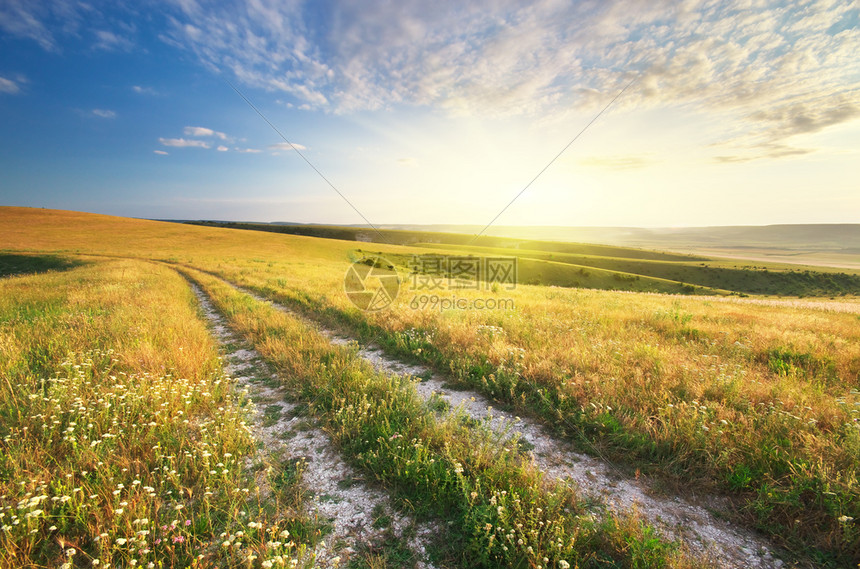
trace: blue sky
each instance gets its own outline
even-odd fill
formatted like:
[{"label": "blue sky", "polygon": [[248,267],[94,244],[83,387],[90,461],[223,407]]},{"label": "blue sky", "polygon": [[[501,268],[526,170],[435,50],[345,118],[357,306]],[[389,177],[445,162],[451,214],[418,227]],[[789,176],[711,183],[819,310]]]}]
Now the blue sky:
[{"label": "blue sky", "polygon": [[233,83],[373,223],[488,223],[628,82],[633,84],[498,220],[499,224],[598,226],[679,226],[860,221],[860,188],[857,183],[860,143],[860,10],[849,0],[774,1],[630,0],[512,2],[503,0],[459,1],[154,1],[4,0],[0,7],[0,204],[69,209],[138,217],[351,223],[364,221],[230,88]]}]

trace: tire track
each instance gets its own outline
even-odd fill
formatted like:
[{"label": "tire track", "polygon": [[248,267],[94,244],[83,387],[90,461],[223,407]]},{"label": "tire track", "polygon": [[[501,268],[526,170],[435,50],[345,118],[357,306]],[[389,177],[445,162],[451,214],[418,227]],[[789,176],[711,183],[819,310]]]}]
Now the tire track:
[{"label": "tire track", "polygon": [[541,424],[529,418],[522,418],[494,408],[489,400],[478,392],[449,389],[446,380],[427,366],[408,363],[388,355],[377,345],[360,345],[356,340],[341,335],[304,316],[253,291],[217,277],[237,290],[287,313],[319,331],[337,345],[355,347],[359,356],[384,373],[429,378],[415,381],[415,390],[425,401],[438,396],[449,403],[451,412],[458,408],[468,416],[483,423],[496,432],[515,436],[525,442],[536,465],[550,478],[574,484],[582,495],[604,503],[609,510],[621,513],[636,512],[667,539],[678,540],[687,551],[724,569],[753,569],[780,568],[786,565],[777,549],[762,536],[720,518],[720,513],[728,510],[727,500],[714,496],[663,496],[654,492],[644,480],[625,477],[604,460],[576,451],[569,443],[549,434]]},{"label": "tire track", "polygon": [[[344,461],[330,438],[313,419],[297,412],[297,405],[289,401],[289,391],[277,386],[280,382],[259,353],[252,349],[232,349],[223,358],[226,362],[225,371],[238,385],[243,386],[254,402],[251,429],[252,436],[262,443],[264,460],[270,464],[296,459],[302,471],[302,484],[310,494],[306,512],[332,530],[314,550],[317,567],[344,567],[361,549],[381,540],[389,529],[409,546],[415,555],[419,569],[433,569],[428,563],[424,539],[434,532],[424,527],[417,527],[412,519],[396,511],[384,491],[365,482],[361,474]],[[188,281],[219,344],[225,348],[245,343],[232,332],[209,298],[195,282]],[[392,520],[387,527],[374,527],[377,520],[384,517]],[[265,481],[258,479],[263,495],[269,492]]]}]

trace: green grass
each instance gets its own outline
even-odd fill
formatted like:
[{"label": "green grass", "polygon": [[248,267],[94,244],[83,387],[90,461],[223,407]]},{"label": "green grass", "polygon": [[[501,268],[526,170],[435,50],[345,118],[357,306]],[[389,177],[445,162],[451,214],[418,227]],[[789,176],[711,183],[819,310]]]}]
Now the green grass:
[{"label": "green grass", "polygon": [[[380,343],[392,354],[425,362],[461,382],[517,409],[540,417],[589,452],[596,444],[603,454],[654,475],[681,479],[688,485],[731,492],[740,504],[735,519],[763,530],[798,553],[839,565],[858,557],[858,536],[846,530],[843,516],[860,519],[860,485],[852,473],[859,469],[860,445],[855,416],[859,393],[850,390],[860,376],[856,315],[801,311],[748,306],[740,309],[737,304],[601,293],[525,288],[516,290],[518,312],[502,314],[455,311],[436,313],[399,308],[376,314],[362,313],[326,294],[309,295],[307,289],[273,289],[262,275],[240,279],[261,292],[333,327],[344,326],[361,339]],[[579,329],[579,333],[558,335],[559,323]],[[476,334],[488,322],[498,334]]]},{"label": "green grass", "polygon": [[194,300],[184,280],[171,270],[135,261],[104,261],[73,269],[0,281],[0,475],[0,567],[190,566],[233,567],[245,564],[249,555],[268,556],[280,555],[306,563],[305,545],[284,537],[277,548],[266,547],[268,540],[305,523],[294,498],[301,479],[293,480],[267,501],[255,492],[253,475],[242,466],[254,453],[254,444],[246,432],[242,398],[221,372],[217,349],[197,315]]},{"label": "green grass", "polygon": [[396,245],[412,245],[424,243],[514,249],[519,248],[564,253],[621,257],[638,259],[683,260],[699,259],[693,256],[669,253],[625,247],[619,247],[603,245],[516,239],[484,235],[474,239],[473,235],[454,233],[426,232],[402,230],[381,230],[377,231],[367,228],[315,225],[310,226],[298,225],[276,225],[228,222],[191,222],[190,224],[207,226],[260,231],[351,241],[366,241]]},{"label": "green grass", "polygon": [[[366,228],[207,222],[201,225],[318,237],[350,241],[368,241],[425,248],[442,255],[474,255],[513,256],[519,258],[519,283],[539,285],[689,294],[723,294],[730,293],[789,296],[833,296],[860,293],[860,273],[856,270],[838,270],[773,263],[735,262],[698,256],[659,252],[628,247],[516,239],[490,236],[481,236],[473,242],[471,235],[447,233],[389,230],[374,231]],[[400,267],[406,269],[413,254],[393,252],[386,257]]]},{"label": "green grass", "polygon": [[637,519],[607,513],[601,521],[583,507],[570,487],[545,480],[527,458],[501,448],[494,433],[465,426],[456,416],[438,419],[403,378],[381,374],[357,356],[355,349],[331,345],[327,339],[292,316],[257,301],[213,277],[197,271],[184,269],[210,296],[230,321],[280,373],[287,387],[310,404],[313,412],[322,420],[346,456],[389,489],[399,504],[420,518],[441,519],[449,535],[446,557],[460,566],[485,567],[542,565],[591,567],[688,566],[693,562],[682,557],[675,546],[653,537],[652,530]]},{"label": "green grass", "polygon": [[[343,294],[343,275],[356,254],[356,242],[55,212],[0,208],[0,236],[8,248],[30,251],[160,259],[218,274],[356,338],[383,344],[388,352],[428,364],[462,385],[477,389],[522,414],[532,414],[586,450],[596,450],[623,466],[639,469],[665,487],[724,493],[736,506],[732,520],[761,530],[811,563],[841,567],[860,562],[860,540],[854,520],[860,519],[860,436],[857,428],[860,397],[860,342],[856,297],[810,303],[714,297],[702,298],[520,284],[515,290],[458,291],[458,296],[511,297],[517,310],[411,310],[408,278],[398,300],[388,310],[370,314],[356,311]],[[56,374],[56,354],[86,353],[88,345],[59,330],[87,331],[95,339],[140,319],[153,325],[110,344],[125,364],[188,377],[197,373],[164,337],[197,335],[159,332],[179,329],[179,322],[159,313],[122,314],[123,306],[143,303],[131,282],[116,291],[112,284],[99,290],[103,298],[82,302],[77,295],[89,276],[119,265],[103,264],[91,274],[83,267],[64,272],[4,279],[8,299],[24,299],[0,311],[0,326],[8,326],[0,344],[11,363],[4,372],[17,382],[28,374],[46,378]],[[359,433],[382,428],[352,415],[346,424],[332,414],[352,402],[354,415],[364,393],[372,404],[401,385],[382,382],[347,361],[348,356],[317,346],[313,334],[274,327],[268,311],[241,296],[222,307],[249,335],[286,376],[306,379],[294,389],[308,411],[327,417],[331,430],[342,433],[343,448],[367,470],[428,515],[448,516],[469,542],[451,542],[477,563],[490,537],[479,535],[465,515],[475,506],[453,492],[440,497],[403,465],[411,459],[394,446],[375,459],[373,439]],[[458,460],[474,489],[474,464],[502,464],[498,479],[508,481],[515,462],[496,463],[491,442],[478,443],[441,458]],[[600,251],[607,262],[683,268],[691,274],[709,274],[698,262],[717,269],[734,269],[738,262],[656,258],[649,262]],[[408,431],[437,422],[435,410],[398,397],[379,416],[399,424],[412,417]],[[593,549],[612,558],[611,529],[588,527],[587,540],[576,545],[577,556]],[[555,260],[557,255],[593,255],[595,251],[542,251],[554,257],[535,260],[536,273],[557,267],[559,271],[606,271]],[[373,243],[370,247],[395,261],[433,249]],[[435,424],[467,438],[475,426],[462,420]],[[36,278],[55,283],[28,297],[22,283]],[[459,478],[431,471],[427,479],[460,484]],[[503,486],[481,486],[482,505]],[[65,314],[55,325],[43,326],[40,315]],[[167,297],[190,298],[182,287],[165,289]],[[521,490],[539,501],[548,499],[527,483]],[[493,561],[515,562],[494,549]],[[607,271],[608,282],[631,273]],[[133,272],[145,291],[154,287]],[[321,393],[321,406],[308,405]],[[768,264],[768,275],[781,272]],[[620,556],[630,564],[632,552]],[[639,530],[637,539],[651,539]]]},{"label": "green grass", "polygon": [[71,269],[82,264],[81,261],[57,255],[46,255],[11,253],[0,253],[0,278],[8,277],[14,275],[32,274],[50,271],[58,271]]},{"label": "green grass", "polygon": [[[508,249],[454,245],[418,244],[433,249],[443,248],[478,255],[506,255],[521,258],[522,283],[565,285],[564,277],[541,278],[535,274],[540,260],[572,265],[576,271],[584,267],[588,270],[599,269],[639,277],[656,292],[667,292],[660,280],[694,285],[717,291],[751,294],[797,296],[828,296],[860,293],[860,274],[852,270],[835,271],[814,267],[802,267],[772,263],[764,264],[751,264],[747,262],[729,262],[721,260],[662,260],[626,258],[622,256],[605,256],[547,252],[538,250]],[[581,286],[589,288],[611,288],[611,283],[594,283],[574,276],[566,282],[578,280]],[[650,290],[644,287],[635,290]],[[616,283],[616,288],[623,289]]]}]

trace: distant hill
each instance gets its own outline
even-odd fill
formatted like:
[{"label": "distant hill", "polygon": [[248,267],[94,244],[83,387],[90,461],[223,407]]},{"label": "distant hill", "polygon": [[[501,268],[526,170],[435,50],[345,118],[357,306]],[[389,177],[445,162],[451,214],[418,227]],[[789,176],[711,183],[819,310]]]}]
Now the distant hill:
[{"label": "distant hill", "polygon": [[[521,226],[493,226],[484,231],[483,235],[537,241],[555,241],[635,247],[683,249],[693,248],[776,249],[784,250],[825,251],[860,255],[860,223],[854,224],[782,224],[759,226],[728,226],[661,228],[611,227]],[[474,235],[484,228],[478,225],[436,224],[376,224],[379,229],[424,233],[440,233]],[[368,225],[360,224],[334,226],[323,224],[307,224],[283,221],[269,223],[253,222],[238,222],[242,224],[302,227],[334,227],[371,230]],[[237,222],[218,220],[212,224],[221,225]],[[183,222],[191,220],[173,220]]]},{"label": "distant hill", "polygon": [[[506,226],[492,227],[485,231],[487,235],[535,240],[601,243],[613,245],[659,247],[706,247],[808,249],[849,253],[860,253],[860,224],[785,224],[760,226],[728,226],[673,228],[591,227],[537,226]],[[384,225],[383,228],[408,230],[474,234],[482,229],[478,226],[460,225]]]},{"label": "distant hill", "polygon": [[[783,224],[762,226],[725,226],[678,228],[587,227],[539,226],[501,226],[488,228],[484,235],[537,241],[587,243],[671,251],[688,254],[815,266],[824,266],[860,269],[860,224]],[[416,231],[475,234],[484,228],[472,225],[383,225],[382,228]]]},{"label": "distant hill", "polygon": [[[666,252],[667,246],[651,248],[489,235],[444,232],[438,230],[455,226],[433,226],[433,230],[399,229],[344,226],[269,224],[207,221],[194,224],[231,229],[239,229],[359,242],[368,249],[358,251],[374,253],[379,245],[418,247],[456,256],[468,255],[515,256],[518,260],[520,283],[662,292],[716,294],[749,294],[809,296],[855,295],[860,293],[860,271],[813,267],[813,264],[828,266],[825,262],[804,264],[794,257],[791,264],[780,262],[773,254],[745,248],[746,253],[764,255],[753,265],[745,260],[751,258],[735,253],[732,259],[720,259],[721,255],[705,256],[690,253]],[[390,252],[383,255],[394,264],[408,269],[408,259]],[[710,243],[720,243],[715,237]]]}]

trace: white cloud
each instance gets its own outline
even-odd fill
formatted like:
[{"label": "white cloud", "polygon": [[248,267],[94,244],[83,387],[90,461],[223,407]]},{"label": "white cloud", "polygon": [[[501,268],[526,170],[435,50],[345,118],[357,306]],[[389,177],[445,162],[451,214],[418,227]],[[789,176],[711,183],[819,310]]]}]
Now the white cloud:
[{"label": "white cloud", "polygon": [[0,93],[15,94],[20,92],[20,87],[16,81],[2,77],[0,77]]},{"label": "white cloud", "polygon": [[77,0],[3,0],[0,4],[0,30],[11,36],[31,40],[47,51],[61,52],[64,44],[69,40],[93,39],[91,48],[105,50],[129,50],[133,47],[136,28],[133,24],[125,22],[122,18],[132,19],[139,16],[139,12],[135,4],[118,2],[110,3],[110,11],[100,9],[101,3],[82,2]]},{"label": "white cloud", "polygon": [[[240,83],[285,93],[287,106],[340,113],[405,105],[429,106],[464,115],[563,117],[571,113],[592,113],[604,105],[634,76],[640,78],[618,103],[619,110],[647,107],[687,107],[723,119],[722,140],[749,146],[757,136],[771,143],[858,118],[848,102],[860,98],[860,33],[851,24],[852,2],[845,0],[788,4],[743,1],[707,2],[702,0],[637,2],[610,0],[598,2],[560,2],[553,0],[524,3],[513,0],[361,2],[338,2],[327,8],[325,32],[311,33],[319,25],[306,21],[301,1],[250,0],[203,10],[195,0],[178,0],[167,40],[193,52],[209,67],[234,75]],[[755,112],[764,109],[776,113],[757,119]],[[810,109],[807,123],[797,110]]]},{"label": "white cloud", "polygon": [[294,143],[290,144],[290,143],[283,142],[274,144],[268,146],[269,149],[284,150],[296,150],[294,149],[303,150],[308,149],[303,145],[298,143]]},{"label": "white cloud", "polygon": [[[618,111],[647,107],[680,107],[720,118],[719,141],[741,148],[762,147],[764,156],[774,155],[765,146],[799,144],[790,139],[859,119],[854,101],[860,100],[860,33],[856,24],[856,3],[849,0],[802,0],[795,2],[736,0],[610,0],[571,2],[544,0],[526,3],[515,0],[421,0],[332,2],[319,9],[308,9],[309,0],[238,0],[222,3],[203,3],[198,0],[166,0],[164,42],[194,54],[208,69],[231,76],[240,84],[273,91],[290,108],[340,113],[407,105],[439,109],[455,115],[524,116],[548,120],[593,113],[604,105],[634,76],[639,79],[616,105]],[[0,30],[11,36],[33,40],[47,50],[58,51],[62,39],[94,37],[97,49],[129,49],[137,30],[121,21],[137,12],[133,6],[120,4],[117,13],[106,15],[90,4],[71,0],[4,0],[0,5]],[[200,131],[186,136],[229,138],[206,127],[188,127]]]},{"label": "white cloud", "polygon": [[210,146],[207,142],[199,140],[191,140],[180,138],[163,138],[163,137],[158,139],[162,145],[172,147],[187,147],[210,148]]},{"label": "white cloud", "polygon": [[94,33],[96,40],[92,48],[109,51],[118,50],[127,51],[131,50],[134,44],[125,33],[121,35],[109,30],[97,30]]},{"label": "white cloud", "polygon": [[211,129],[203,127],[186,126],[183,131],[184,135],[199,137],[216,137],[222,140],[227,140],[228,136],[222,132],[215,131]]},{"label": "white cloud", "polygon": [[220,152],[225,152],[229,150],[229,148],[225,146],[221,145],[220,145],[215,149]]},{"label": "white cloud", "polygon": [[0,6],[0,28],[9,35],[33,40],[46,50],[51,51],[57,51],[58,47],[53,34],[49,31],[48,27],[44,22],[52,17],[52,5],[48,3],[44,4],[27,0],[6,0]]},{"label": "white cloud", "polygon": [[168,155],[168,152],[160,150],[155,150],[153,151],[155,154],[162,155]]},{"label": "white cloud", "polygon": [[250,148],[241,148],[235,147],[234,150],[240,153],[261,153],[262,151],[258,149]]},{"label": "white cloud", "polygon": [[100,118],[113,119],[117,117],[117,113],[115,111],[103,109],[93,109],[91,112],[93,116]]},{"label": "white cloud", "polygon": [[135,85],[130,88],[137,94],[152,95],[156,95],[158,94],[156,90],[152,88],[136,85]]}]

